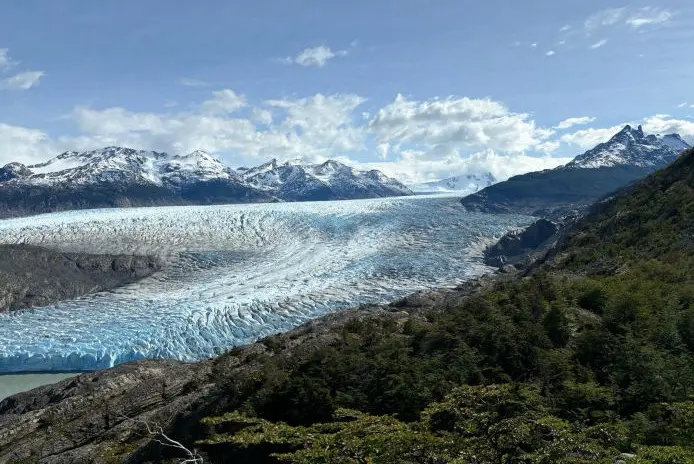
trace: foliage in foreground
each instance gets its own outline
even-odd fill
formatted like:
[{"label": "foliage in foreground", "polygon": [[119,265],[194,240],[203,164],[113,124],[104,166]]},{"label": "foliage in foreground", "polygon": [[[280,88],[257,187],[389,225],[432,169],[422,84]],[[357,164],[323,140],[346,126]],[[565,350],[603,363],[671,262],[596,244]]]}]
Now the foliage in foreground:
[{"label": "foliage in foreground", "polygon": [[628,192],[600,206],[600,211],[583,221],[532,276],[494,285],[473,298],[462,298],[399,325],[387,320],[355,320],[343,327],[334,344],[317,348],[309,359],[268,358],[262,376],[245,385],[234,385],[231,414],[206,421],[213,431],[201,443],[213,462],[376,463],[487,463],[551,463],[613,462],[621,452],[623,462],[654,463],[694,463],[694,228],[694,154],[689,154]]}]

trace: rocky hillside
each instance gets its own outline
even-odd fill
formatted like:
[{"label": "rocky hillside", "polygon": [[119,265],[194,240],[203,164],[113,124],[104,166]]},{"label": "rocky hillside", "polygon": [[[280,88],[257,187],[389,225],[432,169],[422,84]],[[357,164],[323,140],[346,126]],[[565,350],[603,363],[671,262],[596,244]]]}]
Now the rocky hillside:
[{"label": "rocky hillside", "polygon": [[278,164],[275,160],[251,169],[234,170],[206,152],[196,151],[186,155],[173,156],[163,153],[118,147],[109,147],[85,152],[65,152],[46,162],[28,166],[18,163],[12,163],[0,168],[0,218],[74,209],[114,207],[240,203],[370,198],[412,194],[407,187],[377,171],[362,172],[333,161],[317,165]]},{"label": "rocky hillside", "polygon": [[286,334],[274,336],[197,365],[164,361],[142,361],[69,380],[6,399],[0,405],[0,461],[61,463],[72,462],[150,462],[185,458],[184,451],[160,445],[164,437],[156,427],[213,463],[441,462],[478,463],[694,463],[694,249],[691,238],[694,216],[694,151],[689,151],[668,167],[594,207],[549,253],[523,275],[504,274],[488,277],[456,289],[417,294],[386,307],[366,307],[327,316]]},{"label": "rocky hillside", "polygon": [[106,290],[139,280],[152,274],[161,268],[159,261],[153,257],[129,256],[95,255],[72,253],[63,253],[28,245],[0,245],[0,312],[43,306],[62,300],[75,298],[87,294]]},{"label": "rocky hillside", "polygon": [[558,217],[584,208],[601,198],[628,184],[645,177],[652,172],[665,166],[675,160],[681,152],[690,146],[676,134],[661,136],[645,134],[640,126],[635,129],[628,125],[607,142],[599,145],[576,158],[567,165],[553,169],[516,176],[506,181],[493,185],[462,199],[462,204],[469,210],[499,213],[513,212],[533,215]]}]

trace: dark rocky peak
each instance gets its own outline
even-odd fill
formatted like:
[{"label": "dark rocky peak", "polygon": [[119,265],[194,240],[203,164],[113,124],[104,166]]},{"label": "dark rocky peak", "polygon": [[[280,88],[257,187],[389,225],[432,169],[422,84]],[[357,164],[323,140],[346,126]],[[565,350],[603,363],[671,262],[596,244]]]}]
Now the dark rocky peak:
[{"label": "dark rocky peak", "polygon": [[636,130],[631,126],[627,124],[623,129],[614,136],[607,142],[608,144],[616,142],[623,143],[628,143],[634,141],[639,141],[646,138],[641,125],[639,125]]},{"label": "dark rocky peak", "polygon": [[27,177],[33,174],[31,170],[29,169],[23,164],[17,162],[13,162],[6,165],[0,169],[0,182],[3,182],[18,178]]}]

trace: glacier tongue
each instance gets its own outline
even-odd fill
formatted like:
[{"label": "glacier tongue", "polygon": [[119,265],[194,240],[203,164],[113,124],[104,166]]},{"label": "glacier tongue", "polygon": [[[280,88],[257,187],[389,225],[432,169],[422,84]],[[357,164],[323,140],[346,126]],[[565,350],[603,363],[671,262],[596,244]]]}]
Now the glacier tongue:
[{"label": "glacier tongue", "polygon": [[531,221],[526,217],[465,213],[455,198],[413,197],[332,202],[148,208],[77,211],[0,221],[0,243],[30,243],[64,250],[103,253],[154,253],[166,259],[165,270],[154,276],[119,289],[45,307],[0,315],[0,372],[90,370],[147,357],[165,357],[191,361],[217,355],[236,345],[249,343],[261,337],[289,329],[320,314],[364,303],[393,300],[416,290],[454,284],[485,271],[479,257],[480,241]]}]

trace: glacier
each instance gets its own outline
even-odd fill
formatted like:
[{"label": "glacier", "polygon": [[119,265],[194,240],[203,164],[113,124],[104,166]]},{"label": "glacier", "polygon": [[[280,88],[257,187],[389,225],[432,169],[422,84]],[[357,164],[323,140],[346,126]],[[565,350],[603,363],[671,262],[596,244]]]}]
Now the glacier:
[{"label": "glacier", "polygon": [[165,262],[164,270],[150,277],[117,289],[43,307],[0,314],[0,373],[48,371],[79,371],[105,368],[136,359],[157,357],[193,361],[215,356],[237,346],[286,330],[328,312],[367,303],[392,301],[414,291],[441,286],[452,286],[489,270],[480,260],[483,244],[513,228],[529,224],[533,219],[526,216],[467,213],[455,197],[429,196],[344,201],[213,206],[194,206],[71,211],[0,221],[0,243],[26,243],[75,252],[155,254]]}]

